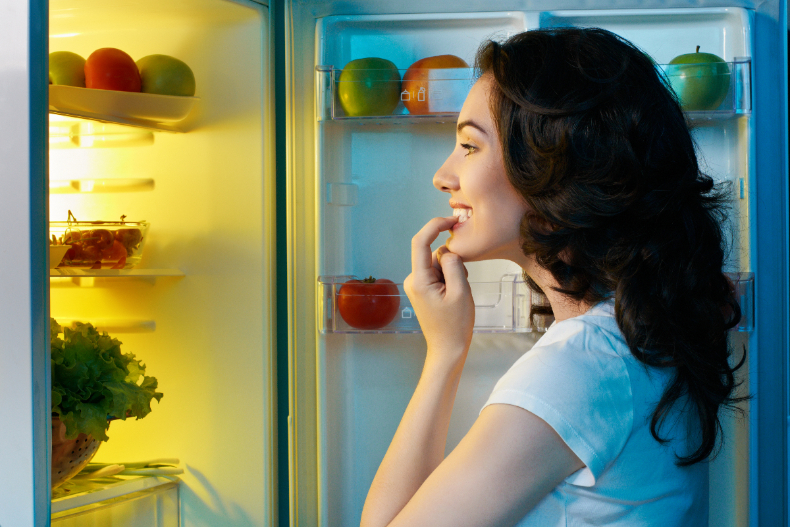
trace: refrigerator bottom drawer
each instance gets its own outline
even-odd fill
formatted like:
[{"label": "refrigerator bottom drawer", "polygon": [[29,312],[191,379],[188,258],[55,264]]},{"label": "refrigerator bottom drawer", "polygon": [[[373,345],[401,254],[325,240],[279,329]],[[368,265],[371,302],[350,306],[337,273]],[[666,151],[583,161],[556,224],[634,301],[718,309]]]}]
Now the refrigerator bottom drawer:
[{"label": "refrigerator bottom drawer", "polygon": [[137,477],[128,479],[122,478],[103,478],[110,481],[92,483],[92,488],[78,491],[74,495],[53,499],[52,507],[51,526],[57,527],[180,527],[178,479],[161,477]]}]

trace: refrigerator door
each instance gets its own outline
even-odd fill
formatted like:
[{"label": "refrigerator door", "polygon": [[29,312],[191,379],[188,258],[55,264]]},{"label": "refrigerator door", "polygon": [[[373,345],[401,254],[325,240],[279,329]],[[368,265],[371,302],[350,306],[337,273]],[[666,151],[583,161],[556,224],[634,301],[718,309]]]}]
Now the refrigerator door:
[{"label": "refrigerator door", "polygon": [[[94,461],[118,463],[178,457],[184,470],[179,486],[180,525],[271,525],[277,522],[274,423],[275,378],[274,337],[275,242],[274,237],[274,105],[272,89],[272,18],[267,4],[244,0],[176,0],[109,3],[95,0],[1,1],[0,14],[0,213],[12,250],[0,250],[0,313],[5,324],[0,343],[0,525],[26,527],[50,523],[50,417],[49,310],[59,322],[88,321],[122,341],[122,351],[135,354],[158,380],[163,399],[144,420],[115,420]],[[85,57],[105,46],[126,50],[135,60],[152,53],[181,57],[196,73],[198,99],[187,118],[176,123],[181,110],[162,113],[146,104],[121,106],[125,118],[103,107],[96,122],[58,115],[51,119],[49,155],[47,149],[47,51],[73,51]],[[130,269],[47,269],[48,219],[65,220],[69,209],[82,220],[149,220],[151,224],[138,268]],[[142,500],[139,507],[123,505],[115,521],[151,525],[152,511]],[[169,501],[161,525],[179,521]],[[62,97],[53,101],[59,112],[77,114],[84,110],[64,111]]]},{"label": "refrigerator door", "polygon": [[[193,103],[184,119],[181,107],[158,108],[130,99],[105,109],[117,111],[100,123],[59,115],[52,119],[52,131],[71,126],[67,148],[54,141],[50,156],[50,177],[54,187],[49,203],[51,220],[66,220],[70,211],[80,220],[148,221],[149,225],[138,266],[124,270],[59,268],[51,283],[52,316],[59,322],[88,321],[122,341],[122,351],[135,354],[146,365],[146,375],[156,376],[162,399],[143,420],[113,421],[93,461],[118,463],[177,457],[181,462],[179,494],[181,526],[223,525],[228,526],[268,525],[277,521],[273,403],[275,399],[274,334],[274,154],[272,74],[272,16],[266,4],[244,0],[156,0],[128,3],[121,2],[50,0],[50,51],[72,51],[86,57],[103,47],[116,47],[137,60],[152,54],[170,55],[184,61],[195,73],[196,89]],[[58,112],[78,115],[100,111],[71,98],[71,112],[58,100]],[[98,106],[107,102],[93,97],[87,101]]]},{"label": "refrigerator door", "polygon": [[47,21],[45,0],[0,0],[0,141],[0,219],[8,244],[0,252],[0,320],[4,321],[0,341],[0,475],[0,525],[37,526],[48,525],[49,513],[49,393],[48,389],[49,367],[48,298],[46,256],[47,207],[46,202],[46,93],[47,75],[46,48]]},{"label": "refrigerator door", "polygon": [[[567,24],[603,26],[631,39],[662,63],[700,44],[714,49],[736,68],[753,92],[727,114],[714,113],[693,115],[695,134],[706,169],[716,180],[731,183],[735,221],[727,227],[733,241],[728,271],[753,272],[756,296],[752,331],[732,335],[733,347],[747,350],[749,366],[742,370],[747,388],[755,397],[748,407],[748,420],[723,419],[727,443],[711,466],[710,525],[778,525],[786,523],[785,476],[787,330],[788,303],[787,156],[785,53],[776,43],[782,41],[784,1],[765,2],[755,9],[717,8],[712,3],[674,4],[670,11],[663,2],[620,3],[599,1],[582,5],[575,1],[531,2],[526,12],[522,3],[496,0],[486,5],[486,13],[473,1],[422,3],[408,0],[397,3],[339,2],[287,2],[288,48],[287,54],[288,140],[289,315],[291,499],[292,525],[328,525],[357,522],[365,494],[419,375],[425,342],[417,335],[385,335],[404,323],[394,323],[378,332],[355,334],[339,321],[326,297],[327,287],[352,275],[385,277],[400,282],[408,271],[408,239],[425,220],[442,212],[442,198],[432,200],[430,179],[453,144],[452,116],[440,115],[427,119],[409,117],[400,105],[386,118],[354,120],[333,98],[339,72],[350,59],[375,56],[393,61],[402,74],[413,59],[452,52],[467,60],[467,39],[484,38],[469,28],[500,17],[520,17],[525,29]],[[475,336],[453,415],[447,448],[452,448],[468,429],[496,379],[534,341],[535,333]],[[488,281],[494,273],[514,273],[506,266],[475,265],[469,275]],[[499,39],[513,29],[488,30]]]}]

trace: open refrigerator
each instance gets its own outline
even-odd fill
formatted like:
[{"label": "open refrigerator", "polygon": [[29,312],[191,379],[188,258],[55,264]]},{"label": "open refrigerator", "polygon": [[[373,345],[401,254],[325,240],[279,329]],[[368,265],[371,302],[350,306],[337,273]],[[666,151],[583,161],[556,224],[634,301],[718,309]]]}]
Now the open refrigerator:
[{"label": "open refrigerator", "polygon": [[[712,2],[510,1],[363,2],[311,1],[260,3],[249,0],[143,0],[107,3],[94,0],[0,1],[0,171],[0,212],[8,239],[0,258],[0,313],[7,326],[0,343],[0,525],[155,525],[160,526],[357,525],[368,487],[417,382],[424,357],[424,340],[401,288],[397,318],[382,328],[359,330],[347,324],[336,305],[340,286],[351,277],[375,276],[401,282],[410,271],[409,238],[431,217],[450,214],[445,195],[433,188],[430,178],[453,148],[455,119],[475,73],[463,67],[433,78],[422,94],[403,90],[394,111],[365,117],[347,115],[338,99],[342,68],[353,59],[377,57],[392,61],[402,74],[417,59],[451,53],[471,64],[478,46],[485,38],[502,39],[527,29],[573,25],[603,27],[630,39],[661,66],[698,46],[727,60],[730,73],[727,97],[715,110],[688,112],[705,171],[730,186],[733,215],[726,229],[732,242],[728,267],[741,295],[745,316],[730,339],[749,353],[744,385],[754,396],[746,420],[724,419],[727,442],[710,468],[710,526],[786,525],[788,496],[788,231],[786,2],[734,3],[726,8]],[[130,478],[52,502],[49,489],[49,392],[48,322],[50,313],[62,324],[86,320],[120,339],[159,380],[164,397],[144,420],[114,422],[95,459],[106,463],[178,456],[186,473],[176,478]],[[447,448],[452,449],[470,427],[499,376],[540,337],[548,321],[529,312],[540,297],[529,290],[513,263],[494,261],[468,265],[476,306],[476,330],[453,412]],[[93,100],[67,100],[46,84],[46,52],[68,50],[86,56],[99,47],[119,47],[136,59],[155,52],[180,57],[194,70],[198,89],[185,114],[150,115],[128,101],[107,109]],[[69,210],[81,221],[127,219],[151,223],[140,262],[134,269],[46,269],[49,221],[66,220]],[[436,103],[431,114],[410,114],[405,101],[424,97]]]}]

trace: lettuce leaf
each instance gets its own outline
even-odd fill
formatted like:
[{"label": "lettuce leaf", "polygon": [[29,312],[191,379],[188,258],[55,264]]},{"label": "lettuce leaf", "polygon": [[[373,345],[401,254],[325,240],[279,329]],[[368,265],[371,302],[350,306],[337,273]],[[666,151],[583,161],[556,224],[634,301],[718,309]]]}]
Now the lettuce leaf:
[{"label": "lettuce leaf", "polygon": [[[143,418],[151,411],[151,399],[161,400],[163,394],[156,391],[158,384],[156,378],[145,375],[145,366],[130,353],[122,353],[120,347],[122,343],[105,332],[100,334],[91,324],[76,322],[73,328],[63,328],[51,318],[52,413],[59,416],[66,427],[66,438],[71,439],[81,433],[90,434],[96,439],[106,441],[110,417],[124,420],[128,417]],[[58,337],[62,331],[64,338]]]}]

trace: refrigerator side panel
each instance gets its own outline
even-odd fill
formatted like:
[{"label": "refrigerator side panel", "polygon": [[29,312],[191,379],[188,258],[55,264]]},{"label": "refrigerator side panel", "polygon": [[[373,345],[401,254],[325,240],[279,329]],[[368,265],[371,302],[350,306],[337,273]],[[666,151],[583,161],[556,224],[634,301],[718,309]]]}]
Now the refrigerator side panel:
[{"label": "refrigerator side panel", "polygon": [[754,394],[750,414],[750,525],[788,525],[787,499],[787,418],[788,412],[786,375],[790,348],[789,328],[790,310],[788,241],[787,88],[787,50],[782,44],[786,38],[786,1],[761,3],[756,9],[754,33],[754,109],[756,125],[754,147],[755,172],[753,198],[755,215],[750,225],[755,276],[755,329],[749,348],[750,393]]},{"label": "refrigerator side panel", "polygon": [[0,6],[0,220],[4,226],[6,244],[0,252],[0,318],[4,322],[0,343],[0,472],[0,525],[26,527],[48,525],[49,513],[50,414],[49,373],[49,337],[46,236],[46,80],[47,76],[46,19],[46,2],[41,0],[20,1],[2,0]]}]

